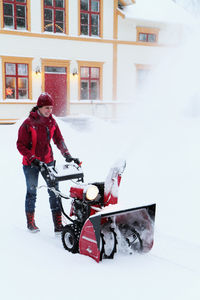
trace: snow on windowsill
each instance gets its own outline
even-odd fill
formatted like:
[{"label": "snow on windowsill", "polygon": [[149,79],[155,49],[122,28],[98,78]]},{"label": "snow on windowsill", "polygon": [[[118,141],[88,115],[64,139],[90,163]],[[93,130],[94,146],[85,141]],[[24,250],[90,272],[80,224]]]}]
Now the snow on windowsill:
[{"label": "snow on windowsill", "polygon": [[102,39],[102,37],[98,36],[94,36],[96,35],[92,36],[80,34],[79,37],[83,38],[92,39]]},{"label": "snow on windowsill", "polygon": [[54,32],[44,31],[40,33],[42,34],[46,34],[52,36],[50,35],[55,36],[55,35],[58,36],[68,36],[68,34],[64,33],[59,32],[61,33],[57,32],[56,33]]},{"label": "snow on windowsill", "polygon": [[0,99],[0,103],[8,103],[6,104],[13,103],[17,103],[15,102],[20,103],[26,103],[30,104],[28,103],[32,104],[36,104],[36,101],[35,100],[25,99]]},{"label": "snow on windowsill", "polygon": [[133,102],[130,100],[122,100],[124,101],[120,100],[86,100],[80,99],[82,100],[71,100],[70,103],[73,104],[98,104],[102,105],[109,104],[123,104]]},{"label": "snow on windowsill", "polygon": [[14,32],[19,32],[27,33],[31,32],[25,29],[17,29],[4,27],[0,29],[2,30]]}]

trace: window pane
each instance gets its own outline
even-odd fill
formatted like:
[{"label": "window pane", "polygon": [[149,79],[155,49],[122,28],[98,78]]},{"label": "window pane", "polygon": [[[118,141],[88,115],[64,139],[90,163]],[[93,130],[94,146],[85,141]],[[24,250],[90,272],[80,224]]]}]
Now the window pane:
[{"label": "window pane", "polygon": [[14,26],[13,17],[4,17],[4,25],[7,27],[14,28]]},{"label": "window pane", "polygon": [[64,24],[62,23],[56,22],[55,29],[56,32],[60,33],[64,33]]},{"label": "window pane", "polygon": [[28,79],[26,78],[18,78],[18,88],[21,89],[27,89],[28,85]]},{"label": "window pane", "polygon": [[28,65],[26,64],[18,64],[18,75],[24,76],[28,75]]},{"label": "window pane", "polygon": [[28,79],[26,78],[19,78],[18,81],[18,98],[21,99],[28,98]]},{"label": "window pane", "polygon": [[45,73],[55,73],[66,74],[66,68],[64,67],[58,67],[50,66],[46,66],[45,69]]},{"label": "window pane", "polygon": [[4,6],[4,16],[13,16],[13,4],[5,4],[5,2],[3,8]]},{"label": "window pane", "polygon": [[91,11],[95,12],[99,12],[99,1],[94,1],[92,0],[91,3]]},{"label": "window pane", "polygon": [[53,27],[52,22],[46,21],[45,20],[44,26],[45,24],[44,29],[44,30],[49,32],[53,32]]},{"label": "window pane", "polygon": [[26,89],[19,89],[18,92],[18,99],[27,99],[28,97],[28,90]]},{"label": "window pane", "polygon": [[139,33],[139,41],[147,41],[147,34],[143,33]]},{"label": "window pane", "polygon": [[16,0],[16,2],[26,3],[26,0]]},{"label": "window pane", "polygon": [[56,0],[55,2],[55,6],[58,7],[64,8],[64,0]]},{"label": "window pane", "polygon": [[64,19],[64,11],[62,11],[56,10],[56,21],[62,21],[63,23]]},{"label": "window pane", "polygon": [[90,97],[91,101],[92,99],[96,100],[99,99],[99,82],[97,81],[91,81],[91,93]]},{"label": "window pane", "polygon": [[89,76],[89,68],[87,67],[81,67],[81,77],[84,78],[88,78]]},{"label": "window pane", "polygon": [[53,6],[53,0],[44,0],[44,5],[49,6]]},{"label": "window pane", "polygon": [[16,65],[11,63],[6,63],[6,75],[16,75]]},{"label": "window pane", "polygon": [[44,12],[44,16],[45,20],[48,20],[52,22],[53,18],[53,10],[49,9],[45,9]]},{"label": "window pane", "polygon": [[87,24],[88,26],[88,19],[89,21],[88,14],[81,13],[81,24],[86,25]]},{"label": "window pane", "polygon": [[88,11],[89,9],[89,0],[81,0],[81,10]]},{"label": "window pane", "polygon": [[89,98],[89,85],[88,81],[81,81],[81,99],[86,100],[90,99]]},{"label": "window pane", "polygon": [[92,14],[91,17],[91,25],[98,25],[99,21],[99,16],[94,14]]},{"label": "window pane", "polygon": [[17,5],[16,8],[17,17],[21,17],[25,18],[25,6],[19,5]]},{"label": "window pane", "polygon": [[156,35],[154,34],[148,34],[148,42],[156,42]]},{"label": "window pane", "polygon": [[25,19],[17,19],[17,29],[22,29],[26,28]]},{"label": "window pane", "polygon": [[96,36],[100,35],[99,34],[98,31],[98,27],[96,26],[92,26],[91,29],[91,35]]},{"label": "window pane", "polygon": [[81,34],[86,35],[90,34],[89,33],[88,30],[88,26],[86,26],[82,25],[81,28]]},{"label": "window pane", "polygon": [[99,78],[99,68],[91,68],[91,78]]},{"label": "window pane", "polygon": [[15,86],[16,86],[15,82],[15,78],[11,77],[6,77],[6,99],[15,99],[15,94],[16,96],[15,90]]}]

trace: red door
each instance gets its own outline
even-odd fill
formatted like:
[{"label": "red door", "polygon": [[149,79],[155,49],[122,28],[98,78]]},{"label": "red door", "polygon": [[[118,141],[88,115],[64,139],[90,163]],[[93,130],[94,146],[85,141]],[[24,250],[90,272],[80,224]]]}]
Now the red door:
[{"label": "red door", "polygon": [[49,93],[52,97],[54,101],[53,113],[57,116],[66,116],[67,110],[67,75],[66,68],[64,67],[53,67],[47,66],[49,67],[45,67],[45,92]]}]

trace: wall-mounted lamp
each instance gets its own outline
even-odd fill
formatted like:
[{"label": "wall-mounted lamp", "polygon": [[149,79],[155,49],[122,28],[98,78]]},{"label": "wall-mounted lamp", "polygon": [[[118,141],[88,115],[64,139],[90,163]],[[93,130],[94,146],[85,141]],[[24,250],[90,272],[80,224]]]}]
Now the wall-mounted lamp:
[{"label": "wall-mounted lamp", "polygon": [[78,74],[78,72],[76,68],[74,68],[72,72],[73,77],[74,76],[77,76]]},{"label": "wall-mounted lamp", "polygon": [[35,74],[38,75],[42,74],[41,73],[40,67],[38,65],[35,70]]}]

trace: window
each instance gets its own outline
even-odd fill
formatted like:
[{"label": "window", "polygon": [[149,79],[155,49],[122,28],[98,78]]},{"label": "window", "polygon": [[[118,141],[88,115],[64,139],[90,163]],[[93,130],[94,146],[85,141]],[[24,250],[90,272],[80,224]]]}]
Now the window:
[{"label": "window", "polygon": [[64,33],[66,32],[65,27],[65,0],[43,0],[44,2],[44,31],[52,32],[57,33]]},{"label": "window", "polygon": [[149,80],[150,79],[150,75],[152,70],[152,66],[150,65],[136,64],[137,80],[137,87],[138,89],[142,89]]},{"label": "window", "polygon": [[95,100],[100,99],[100,68],[98,67],[81,67],[80,70],[80,99],[83,100]]},{"label": "window", "polygon": [[141,27],[137,27],[137,41],[139,42],[156,43],[158,42],[158,39],[159,29],[155,28]]},{"label": "window", "polygon": [[52,73],[56,74],[54,73],[59,74],[66,74],[66,68],[64,67],[48,66],[45,66],[45,73]]},{"label": "window", "polygon": [[138,69],[137,72],[137,84],[138,88],[142,88],[142,87],[146,82],[148,79],[150,72],[150,70],[148,69]]},{"label": "window", "polygon": [[28,29],[27,20],[27,0],[3,0],[3,14],[4,28],[14,29],[21,30]]},{"label": "window", "polygon": [[90,36],[100,36],[100,1],[102,0],[80,0],[80,34]]},{"label": "window", "polygon": [[29,87],[28,64],[14,63],[5,63],[5,93],[6,99],[28,99],[29,97],[28,93]]},{"label": "window", "polygon": [[139,41],[146,42],[156,42],[156,34],[144,33],[139,33]]}]

